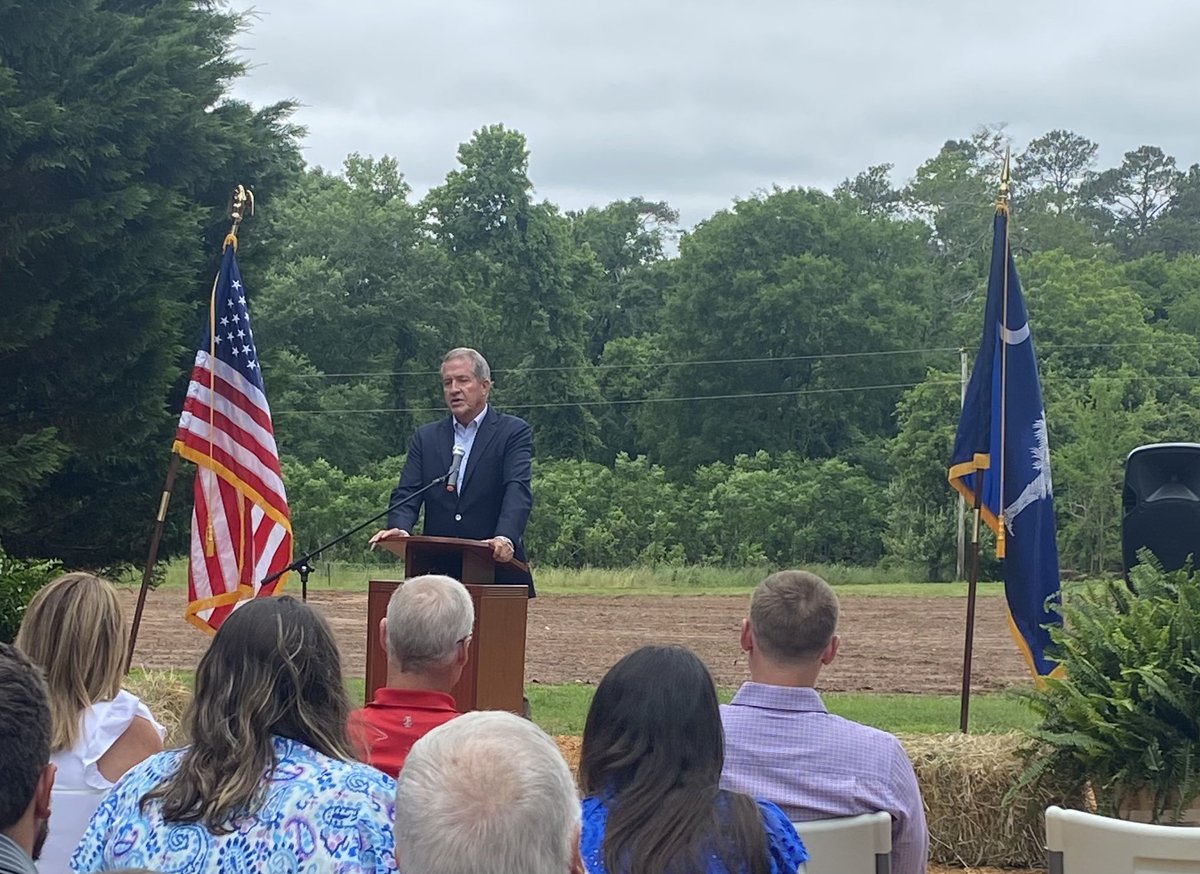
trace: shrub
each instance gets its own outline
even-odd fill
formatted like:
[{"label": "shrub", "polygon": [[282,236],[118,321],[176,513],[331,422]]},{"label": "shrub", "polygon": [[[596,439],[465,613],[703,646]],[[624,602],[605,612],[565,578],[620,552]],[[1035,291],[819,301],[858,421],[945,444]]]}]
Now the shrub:
[{"label": "shrub", "polygon": [[15,639],[26,605],[36,592],[61,570],[60,562],[49,560],[24,560],[8,556],[0,545],[0,641],[8,643]]}]

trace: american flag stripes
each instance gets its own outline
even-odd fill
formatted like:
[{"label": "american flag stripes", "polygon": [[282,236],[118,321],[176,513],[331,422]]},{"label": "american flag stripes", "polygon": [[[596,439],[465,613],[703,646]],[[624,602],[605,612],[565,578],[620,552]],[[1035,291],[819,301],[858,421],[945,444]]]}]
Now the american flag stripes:
[{"label": "american flag stripes", "polygon": [[292,531],[279,460],[234,245],[228,240],[214,289],[208,324],[196,357],[173,449],[182,457],[197,464],[189,557],[189,602],[185,618],[212,634],[243,599],[272,594],[286,576],[264,588],[258,582],[292,562]]}]

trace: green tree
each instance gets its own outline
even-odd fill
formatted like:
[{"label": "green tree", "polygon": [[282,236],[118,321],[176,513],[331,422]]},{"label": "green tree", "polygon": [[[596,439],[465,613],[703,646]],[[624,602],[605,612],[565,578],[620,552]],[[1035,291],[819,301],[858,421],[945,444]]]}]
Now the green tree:
[{"label": "green tree", "polygon": [[983,127],[967,139],[946,141],[938,155],[921,165],[902,195],[905,206],[931,226],[938,259],[951,273],[947,293],[952,301],[967,299],[977,290],[975,279],[986,275],[987,259],[991,243],[991,218],[994,212],[1007,140],[1000,129]]},{"label": "green tree", "polygon": [[902,203],[902,192],[893,186],[890,178],[894,165],[889,163],[871,166],[851,179],[846,179],[834,189],[833,195],[836,199],[857,209],[865,215],[875,218],[898,216]]},{"label": "green tree", "polygon": [[739,455],[730,465],[720,461],[696,471],[693,499],[697,501],[697,536],[704,550],[703,561],[716,564],[745,565],[769,563],[784,566],[817,562],[826,563],[874,564],[881,556],[885,501],[880,487],[861,471],[838,459],[803,459],[791,452],[771,454],[761,450],[753,455]]},{"label": "green tree", "polygon": [[1054,435],[1059,442],[1053,458],[1054,482],[1060,564],[1091,576],[1121,569],[1121,489],[1125,456],[1136,446],[1156,440],[1153,436],[1163,423],[1164,413],[1153,397],[1133,406],[1125,404],[1126,381],[1132,374],[1127,367],[1117,373],[1089,380],[1080,391],[1069,391],[1052,409],[1056,425]]},{"label": "green tree", "polygon": [[1173,257],[1182,254],[1200,255],[1200,164],[1193,164],[1186,173],[1179,176],[1175,190],[1168,203],[1154,222],[1145,241],[1144,252],[1161,252]]},{"label": "green tree", "polygon": [[1014,177],[1017,207],[1013,213],[1017,248],[1036,252],[1059,248],[1075,256],[1084,257],[1095,253],[1096,231],[1093,220],[1094,210],[1086,193],[1095,175],[1094,167],[1098,144],[1067,130],[1054,130],[1030,142],[1015,160]]},{"label": "green tree", "polygon": [[866,436],[890,434],[898,383],[919,381],[925,363],[918,353],[934,331],[933,283],[926,256],[927,230],[920,222],[872,219],[818,191],[777,190],[768,195],[742,201],[702,223],[682,242],[664,312],[661,347],[668,362],[697,362],[666,369],[654,395],[671,402],[646,405],[638,422],[643,444],[673,470],[683,470],[765,446],[793,449],[803,456],[834,456]]},{"label": "green tree", "polygon": [[604,462],[622,453],[637,457],[644,449],[638,437],[638,422],[644,416],[655,415],[647,410],[647,403],[652,397],[655,387],[663,382],[667,369],[661,365],[663,355],[657,335],[613,338],[606,343],[603,356],[597,368],[597,384],[606,403],[599,408],[598,419],[605,449]]},{"label": "green tree", "polygon": [[952,579],[957,559],[957,494],[949,485],[947,475],[960,413],[961,380],[958,372],[931,370],[921,383],[904,393],[896,408],[898,432],[888,446],[888,457],[894,470],[888,488],[888,503],[893,509],[888,518],[883,540],[890,557],[905,564],[921,567],[925,577],[930,580]]},{"label": "green tree", "polygon": [[1145,251],[1144,243],[1149,237],[1155,221],[1171,202],[1183,181],[1183,175],[1177,170],[1175,157],[1166,155],[1160,147],[1146,145],[1125,153],[1121,166],[1099,173],[1090,185],[1090,194],[1105,211],[1110,238],[1126,253],[1137,254]]},{"label": "green tree", "polygon": [[[389,497],[399,478],[404,461],[404,456],[394,456],[377,461],[361,474],[349,475],[321,458],[307,464],[284,458],[281,467],[288,489],[289,507],[295,535],[295,551],[298,557],[334,539],[356,523],[368,519],[387,506]],[[360,539],[346,541],[324,555],[325,559],[340,558],[361,561],[366,555],[364,547],[367,534]]]},{"label": "green tree", "polygon": [[1120,266],[1096,259],[1080,260],[1053,251],[1024,259],[1020,266],[1048,404],[1055,399],[1061,387],[1075,381],[1113,374],[1126,369],[1137,378],[1125,380],[1127,404],[1137,404],[1153,394],[1162,402],[1191,396],[1193,375],[1200,364],[1200,346],[1194,338],[1153,325],[1153,312]]},{"label": "green tree", "polygon": [[1058,129],[1032,140],[1016,160],[1017,177],[1020,181],[1023,208],[1033,200],[1040,200],[1053,214],[1062,215],[1077,210],[1082,206],[1081,192],[1094,175],[1092,168],[1095,164],[1098,144],[1067,130]]},{"label": "green tree", "polygon": [[223,206],[235,181],[273,193],[283,187],[299,165],[295,128],[288,124],[286,103],[258,111],[226,97],[227,87],[244,69],[231,52],[242,18],[212,3],[171,0],[150,4],[99,4],[77,0],[55,0],[37,4],[5,4],[0,11],[0,260],[5,317],[0,328],[0,484],[0,535],[13,555],[58,556],[73,565],[99,566],[143,557],[177,406],[169,410],[167,391],[185,375],[198,323],[189,317],[211,283],[219,252]]},{"label": "green tree", "polygon": [[1152,254],[1133,261],[1124,262],[1120,269],[1123,280],[1136,290],[1149,314],[1149,321],[1170,331],[1192,336],[1200,335],[1200,257],[1190,254],[1170,256],[1163,254]]},{"label": "green tree", "polygon": [[365,463],[402,450],[413,427],[428,419],[430,414],[368,413],[364,410],[438,409],[441,403],[436,371],[463,301],[460,288],[451,275],[448,257],[423,234],[417,209],[407,201],[410,190],[392,158],[375,159],[349,155],[340,178],[313,169],[265,215],[262,236],[276,254],[257,286],[255,326],[270,397],[276,409],[300,411],[279,417],[277,431],[281,450],[309,463],[320,456],[348,473],[358,472]]},{"label": "green tree", "polygon": [[375,411],[390,408],[391,401],[384,386],[376,379],[333,379],[317,370],[304,356],[285,348],[273,351],[269,365],[264,365],[276,439],[281,455],[309,465],[320,458],[348,474],[363,472],[389,454],[405,446],[400,437],[388,438],[396,431],[390,424],[400,416]]},{"label": "green tree", "polygon": [[499,124],[480,129],[458,152],[459,168],[448,173],[444,184],[430,191],[422,204],[431,232],[450,255],[453,275],[475,306],[464,309],[455,326],[462,333],[461,345],[477,345],[497,370],[497,402],[527,416],[537,433],[538,453],[545,457],[578,457],[591,455],[601,448],[592,407],[600,400],[585,350],[585,315],[581,302],[594,294],[589,288],[602,281],[603,272],[592,251],[575,246],[569,223],[552,204],[531,202],[532,185],[527,174],[528,153],[524,136]]},{"label": "green tree", "polygon": [[539,510],[532,515],[527,533],[531,558],[545,564],[569,567],[592,566],[619,567],[637,564],[683,563],[685,555],[684,545],[692,529],[686,489],[668,481],[662,468],[648,463],[645,458],[634,460],[620,454],[612,467],[586,461],[566,459],[536,462],[534,474],[534,488],[539,497]]},{"label": "green tree", "polygon": [[581,301],[588,318],[588,360],[599,361],[609,340],[649,333],[657,330],[657,318],[663,300],[665,270],[653,270],[665,257],[664,244],[677,238],[678,212],[664,202],[651,202],[636,196],[627,201],[616,201],[602,208],[590,207],[582,211],[568,213],[575,245],[589,247],[604,271],[604,280],[584,286],[592,297]]}]

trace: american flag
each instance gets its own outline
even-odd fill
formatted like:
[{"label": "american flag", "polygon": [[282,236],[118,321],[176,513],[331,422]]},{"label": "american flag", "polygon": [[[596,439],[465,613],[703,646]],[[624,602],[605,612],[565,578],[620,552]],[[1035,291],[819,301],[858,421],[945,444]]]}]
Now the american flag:
[{"label": "american flag", "polygon": [[186,619],[211,634],[244,599],[272,594],[286,576],[268,586],[260,586],[261,579],[289,565],[292,555],[292,529],[275,440],[234,245],[227,241],[213,293],[208,325],[196,356],[173,450],[197,465],[189,556],[189,600]]}]

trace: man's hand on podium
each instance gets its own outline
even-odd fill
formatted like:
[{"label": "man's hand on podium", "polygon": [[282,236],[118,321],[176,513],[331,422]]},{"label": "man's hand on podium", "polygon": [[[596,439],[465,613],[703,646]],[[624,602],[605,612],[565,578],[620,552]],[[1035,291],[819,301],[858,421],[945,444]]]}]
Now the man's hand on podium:
[{"label": "man's hand on podium", "polygon": [[507,562],[513,558],[514,554],[514,547],[512,541],[505,536],[499,535],[486,541],[492,548],[495,560],[501,562]]},{"label": "man's hand on podium", "polygon": [[379,542],[384,540],[401,539],[411,536],[406,530],[394,528],[379,531],[372,536],[369,542],[369,549],[374,550]]}]

